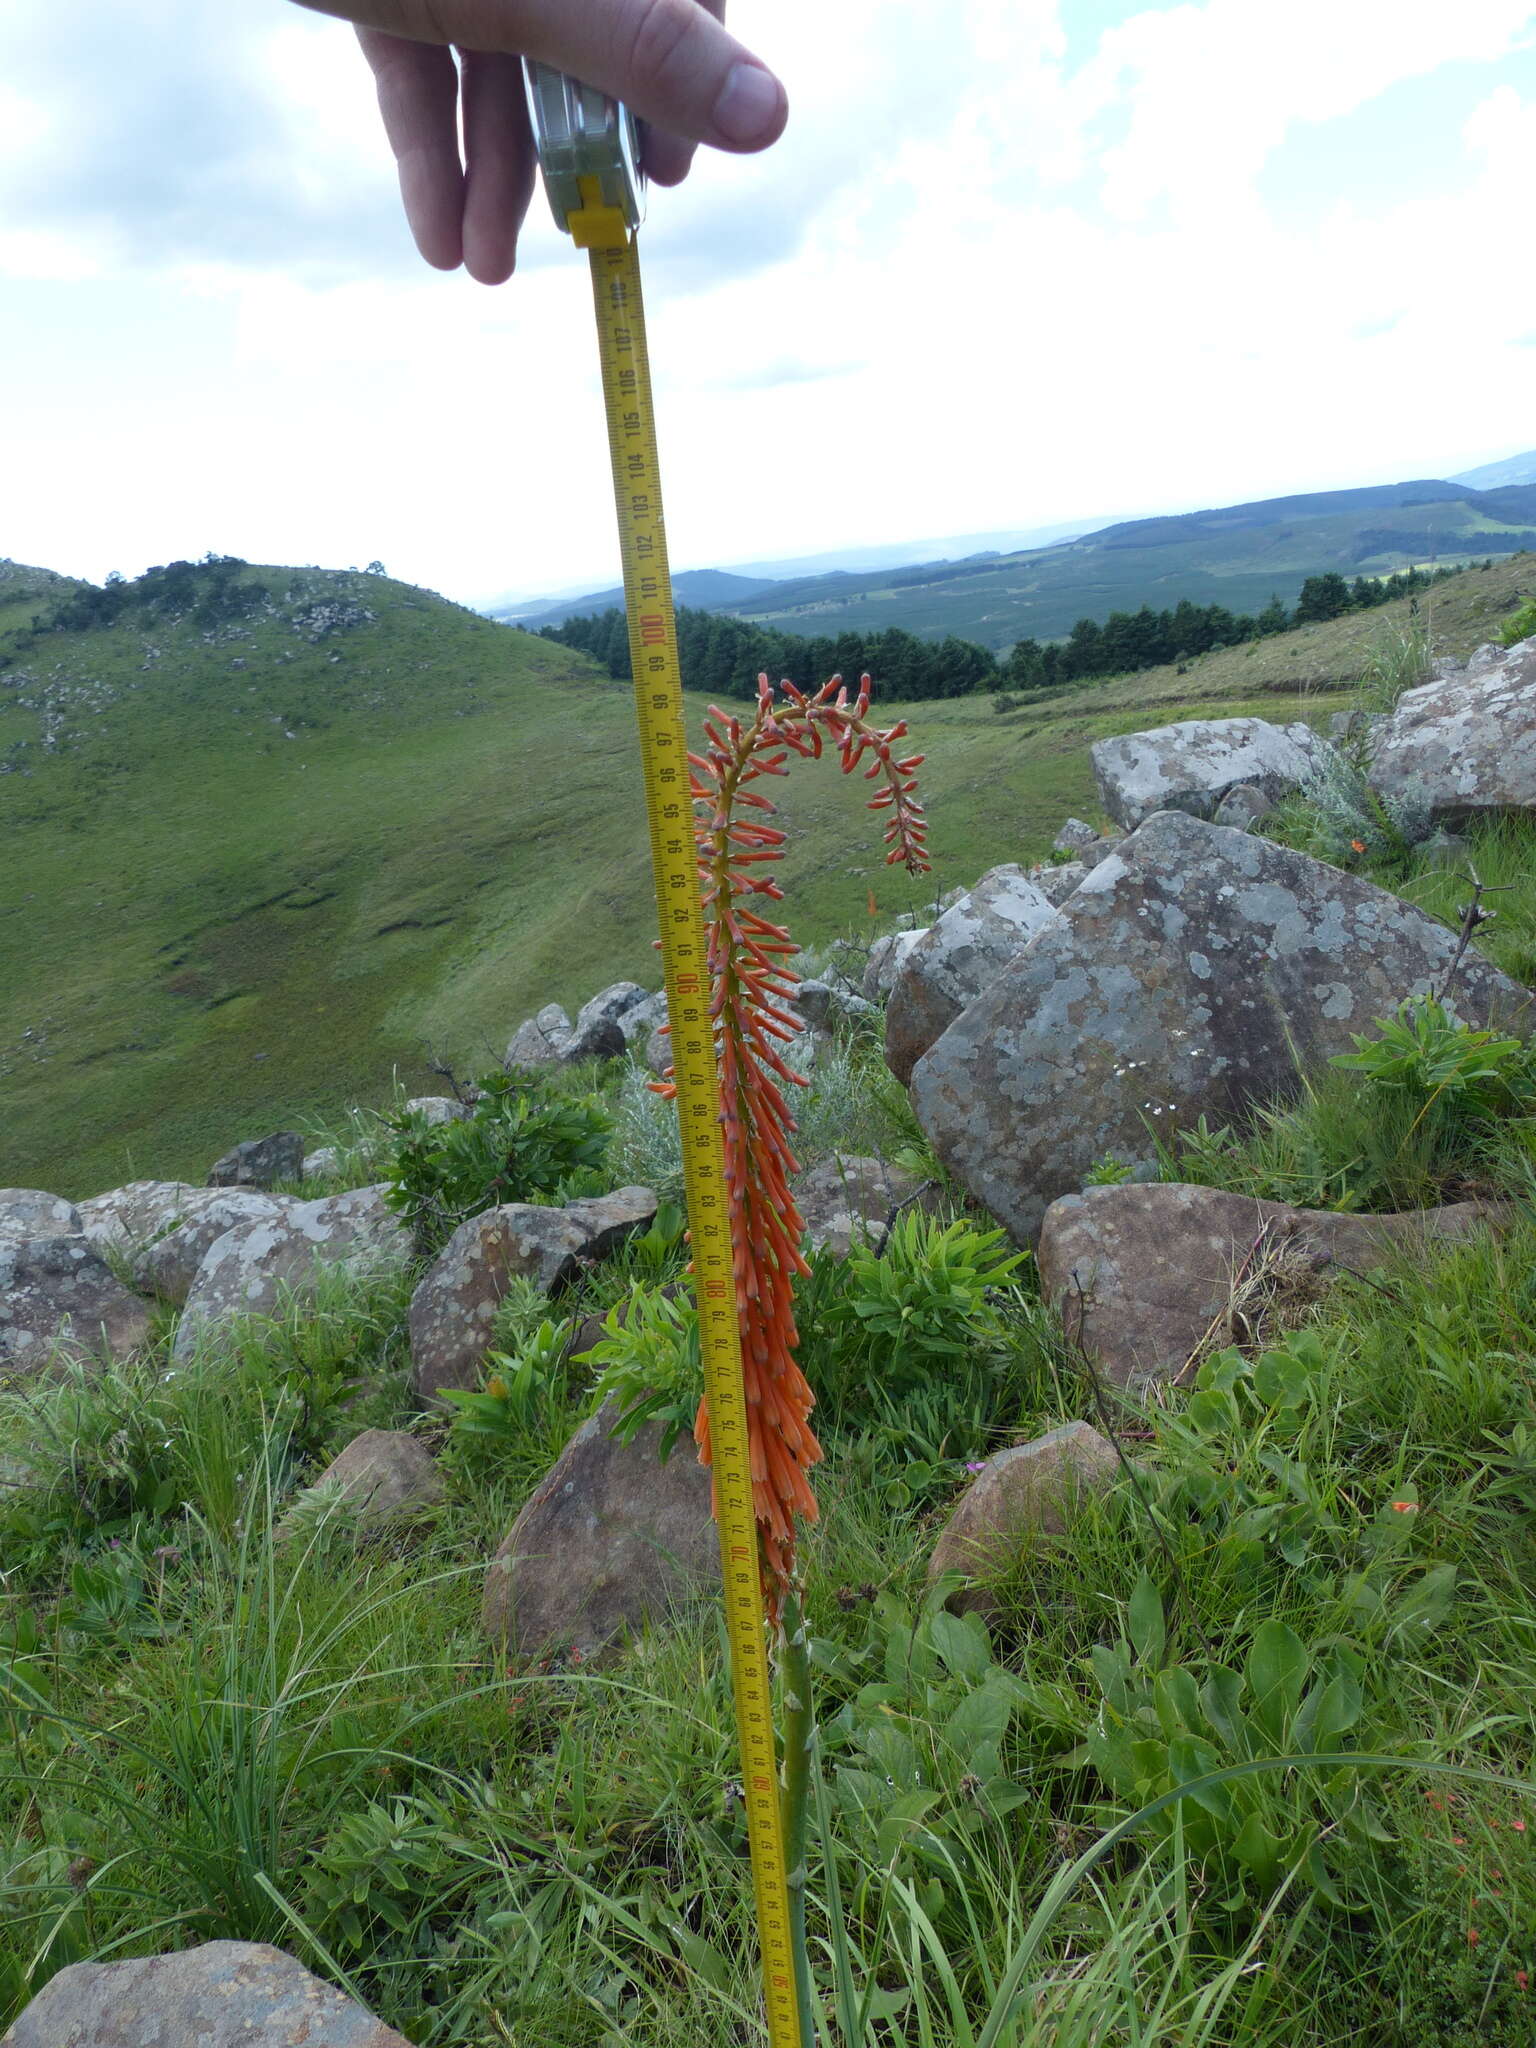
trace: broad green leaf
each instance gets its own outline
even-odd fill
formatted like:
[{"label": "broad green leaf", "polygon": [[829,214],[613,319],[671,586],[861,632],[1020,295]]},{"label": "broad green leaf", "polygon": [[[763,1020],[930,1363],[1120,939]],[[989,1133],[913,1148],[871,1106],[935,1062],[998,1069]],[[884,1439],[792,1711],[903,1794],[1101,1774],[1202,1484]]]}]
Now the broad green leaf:
[{"label": "broad green leaf", "polygon": [[975,1613],[960,1616],[942,1611],[932,1615],[923,1628],[938,1655],[952,1673],[972,1681],[980,1681],[992,1667],[991,1649],[985,1624]]},{"label": "broad green leaf", "polygon": [[1154,1667],[1161,1663],[1166,1643],[1166,1630],[1161,1597],[1150,1577],[1143,1573],[1132,1592],[1128,1605],[1127,1616],[1130,1639],[1139,1662]]},{"label": "broad green leaf", "polygon": [[1278,1409],[1294,1409],[1304,1405],[1310,1396],[1311,1376],[1305,1363],[1291,1350],[1284,1349],[1264,1353],[1254,1366],[1253,1381],[1255,1393],[1267,1406]]},{"label": "broad green leaf", "polygon": [[1361,1689],[1356,1679],[1339,1673],[1326,1682],[1313,1684],[1295,1716],[1288,1739],[1291,1746],[1302,1752],[1329,1751],[1337,1747],[1337,1738],[1357,1723],[1363,1708]]},{"label": "broad green leaf", "polygon": [[1260,1887],[1267,1889],[1275,1883],[1286,1847],[1285,1839],[1271,1832],[1257,1812],[1250,1812],[1231,1844],[1233,1857],[1249,1872]]},{"label": "broad green leaf", "polygon": [[1248,1724],[1239,1707],[1242,1681],[1238,1673],[1224,1666],[1212,1666],[1200,1691],[1200,1702],[1207,1722],[1233,1760],[1246,1759],[1251,1753],[1251,1742]]},{"label": "broad green leaf", "polygon": [[1417,1640],[1433,1632],[1445,1619],[1454,1603],[1457,1577],[1456,1566],[1447,1563],[1432,1568],[1404,1592],[1394,1606],[1390,1631],[1394,1636]]},{"label": "broad green leaf", "polygon": [[973,1689],[954,1709],[946,1719],[943,1730],[945,1738],[959,1756],[968,1757],[983,1743],[1000,1744],[1007,1732],[1015,1702],[1009,1686],[988,1681]]},{"label": "broad green leaf", "polygon": [[1257,1629],[1243,1672],[1253,1700],[1253,1715],[1271,1741],[1279,1747],[1295,1712],[1311,1661],[1303,1642],[1286,1624],[1268,1619]]},{"label": "broad green leaf", "polygon": [[1200,1732],[1201,1720],[1198,1691],[1193,1674],[1185,1666],[1175,1666],[1159,1673],[1154,1683],[1153,1698],[1158,1718],[1164,1732],[1170,1739],[1179,1734]]}]

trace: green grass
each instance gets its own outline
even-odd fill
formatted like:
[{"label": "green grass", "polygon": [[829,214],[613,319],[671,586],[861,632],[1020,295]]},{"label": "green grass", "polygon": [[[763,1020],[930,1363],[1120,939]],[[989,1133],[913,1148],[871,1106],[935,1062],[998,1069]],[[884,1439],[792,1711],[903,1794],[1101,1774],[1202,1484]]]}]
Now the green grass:
[{"label": "green grass", "polygon": [[[159,621],[0,643],[0,747],[14,746],[0,792],[7,887],[0,909],[0,1181],[83,1197],[133,1176],[200,1178],[239,1136],[391,1101],[396,1077],[411,1093],[434,1089],[432,1055],[471,1073],[494,1063],[519,1020],[549,999],[574,1007],[612,979],[658,980],[631,701],[581,657],[384,578],[261,570],[278,597],[269,610],[214,631]],[[1396,623],[1388,611],[1057,694],[999,715],[987,696],[902,707],[923,750],[936,873],[926,889],[883,867],[875,824],[829,763],[804,764],[777,790],[789,829],[785,911],[803,944],[863,936],[1000,861],[1039,858],[1068,813],[1096,815],[1087,749],[1094,738],[1183,715],[1324,716],[1367,669]],[[1436,648],[1459,653],[1494,635],[1529,575],[1517,562],[1455,580],[1433,595]],[[366,604],[378,617],[312,643],[294,621],[319,598]],[[42,702],[63,706],[67,744],[50,753],[39,742]]]}]

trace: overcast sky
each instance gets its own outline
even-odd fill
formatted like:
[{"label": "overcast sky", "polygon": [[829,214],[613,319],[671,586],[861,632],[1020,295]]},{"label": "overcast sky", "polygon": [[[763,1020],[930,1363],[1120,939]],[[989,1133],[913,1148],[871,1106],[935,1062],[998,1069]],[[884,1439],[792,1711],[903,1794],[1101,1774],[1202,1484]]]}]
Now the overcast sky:
[{"label": "overcast sky", "polygon": [[[1536,271],[1529,260],[1536,156],[1536,4],[1515,0],[1216,0],[737,0],[731,24],[786,79],[792,114],[784,140],[758,160],[702,155],[686,187],[654,194],[643,244],[673,564],[676,568],[1446,473],[1536,445]],[[498,291],[424,269],[408,243],[367,77],[346,27],[279,0],[0,1],[0,321],[8,377],[0,466],[0,554],[93,578],[211,549],[269,562],[368,563],[470,602],[616,575],[586,262],[554,228],[539,197],[518,276]]]}]

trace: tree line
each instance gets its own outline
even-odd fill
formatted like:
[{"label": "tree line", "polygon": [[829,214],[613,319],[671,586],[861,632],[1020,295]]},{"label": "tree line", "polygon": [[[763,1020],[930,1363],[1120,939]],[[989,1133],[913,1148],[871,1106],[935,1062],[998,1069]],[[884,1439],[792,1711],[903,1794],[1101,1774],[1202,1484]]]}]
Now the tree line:
[{"label": "tree line", "polygon": [[1235,614],[1219,604],[1201,606],[1184,599],[1171,609],[1156,611],[1146,604],[1135,612],[1113,611],[1102,621],[1079,619],[1064,643],[1042,643],[1029,638],[1016,644],[1000,668],[1005,688],[1037,688],[1126,673],[1182,661],[1216,649],[1290,631],[1301,626],[1375,608],[1461,572],[1455,567],[1429,571],[1412,569],[1381,579],[1356,578],[1353,583],[1335,571],[1307,578],[1291,611],[1276,597],[1258,614]]},{"label": "tree line", "polygon": [[[882,701],[959,696],[997,683],[998,660],[990,650],[953,636],[938,642],[925,641],[902,629],[812,637],[770,630],[749,621],[690,607],[677,610],[678,653],[684,687],[722,698],[751,699],[759,672],[812,688],[837,672],[852,680],[867,671],[878,680]],[[574,616],[559,626],[540,628],[540,636],[594,656],[618,680],[632,679],[626,614],[619,608],[609,608],[601,613]]]},{"label": "tree line", "polygon": [[[1172,609],[1111,612],[1105,620],[1079,619],[1064,642],[1019,641],[1003,661],[976,643],[952,637],[932,643],[899,628],[816,637],[791,634],[704,609],[681,607],[676,617],[683,686],[721,698],[751,698],[759,672],[812,687],[837,672],[851,679],[866,671],[875,676],[884,700],[954,697],[989,688],[1038,688],[1146,669],[1381,605],[1424,588],[1459,570],[1404,571],[1379,580],[1328,573],[1306,578],[1293,610],[1274,597],[1258,614],[1236,614],[1220,604],[1198,605],[1183,599]],[[541,637],[592,655],[619,681],[632,679],[626,615],[611,608],[540,629]]]}]

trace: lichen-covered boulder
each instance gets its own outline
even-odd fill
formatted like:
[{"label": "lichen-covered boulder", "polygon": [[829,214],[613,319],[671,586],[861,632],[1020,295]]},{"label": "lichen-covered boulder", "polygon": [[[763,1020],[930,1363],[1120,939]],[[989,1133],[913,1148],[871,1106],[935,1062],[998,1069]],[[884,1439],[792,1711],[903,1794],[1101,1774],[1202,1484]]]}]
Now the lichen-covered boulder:
[{"label": "lichen-covered boulder", "polygon": [[1312,775],[1331,750],[1308,726],[1299,722],[1283,728],[1253,717],[1216,720],[1191,720],[1097,741],[1090,750],[1094,775],[1105,809],[1129,831],[1158,811],[1177,810],[1208,820],[1226,795],[1240,785],[1251,786],[1274,800],[1295,790]]},{"label": "lichen-covered boulder", "polygon": [[625,1445],[610,1433],[618,1411],[611,1401],[580,1427],[520,1513],[487,1572],[482,1611],[485,1631],[518,1659],[571,1648],[588,1657],[612,1640],[662,1618],[681,1601],[719,1583],[718,1539],[711,1511],[711,1479],[685,1433],[662,1463],[659,1424],[647,1424]]},{"label": "lichen-covered boulder", "polygon": [[451,1096],[424,1096],[408,1099],[404,1105],[405,1112],[423,1122],[430,1128],[437,1128],[449,1123],[468,1119],[472,1114],[472,1106]]},{"label": "lichen-covered boulder", "polygon": [[78,1204],[84,1234],[97,1252],[113,1251],[129,1254],[174,1226],[186,1212],[187,1199],[208,1192],[185,1183],[142,1180],[109,1191]]},{"label": "lichen-covered boulder", "polygon": [[111,1963],[83,1962],[61,1969],[29,2004],[0,2042],[0,2048],[302,2048],[412,2048],[405,2038],[283,1952],[265,1944],[219,1940],[168,1954]]},{"label": "lichen-covered boulder", "polygon": [[281,1130],[258,1139],[242,1141],[215,1162],[208,1174],[208,1186],[271,1188],[278,1180],[297,1180],[302,1178],[304,1167],[304,1144],[300,1134]]},{"label": "lichen-covered boulder", "polygon": [[900,930],[883,935],[875,940],[869,950],[861,984],[861,993],[866,1001],[873,1003],[888,997],[908,956],[926,934],[927,926],[910,930]]},{"label": "lichen-covered boulder", "polygon": [[1536,810],[1536,637],[1509,648],[1482,647],[1464,667],[1453,667],[1432,682],[1404,693],[1391,715],[1372,729],[1370,781],[1385,795],[1415,793],[1428,800],[1434,818],[1460,822],[1494,814]]},{"label": "lichen-covered boulder", "polygon": [[992,869],[936,921],[906,956],[893,986],[886,1014],[886,1060],[893,1073],[905,1084],[919,1058],[1040,929],[1052,922],[1057,912],[1017,864]]},{"label": "lichen-covered boulder", "polygon": [[40,1190],[8,1188],[0,1190],[0,1238],[37,1239],[56,1236],[83,1236],[83,1220],[76,1206],[62,1198]]},{"label": "lichen-covered boulder", "polygon": [[84,1236],[0,1237],[0,1381],[35,1376],[61,1357],[117,1359],[128,1356],[148,1336],[149,1320],[145,1305],[118,1281]]},{"label": "lichen-covered boulder", "polygon": [[1363,1215],[1302,1210],[1203,1186],[1159,1182],[1089,1188],[1056,1201],[1046,1213],[1037,1253],[1042,1294],[1061,1315],[1068,1333],[1108,1380],[1124,1385],[1181,1371],[1197,1350],[1279,1333],[1306,1316],[1315,1297],[1311,1277],[1332,1271],[1359,1272],[1506,1224],[1507,1209],[1471,1202],[1405,1214]]},{"label": "lichen-covered boulder", "polygon": [[1053,851],[1077,858],[1099,843],[1101,835],[1094,826],[1080,819],[1070,816],[1053,841]]},{"label": "lichen-covered boulder", "polygon": [[819,978],[807,978],[797,985],[793,999],[794,1007],[809,1026],[830,1032],[872,1022],[878,1014],[874,1004],[851,990]]},{"label": "lichen-covered boulder", "polygon": [[299,1198],[275,1195],[255,1188],[212,1188],[189,1191],[181,1210],[181,1220],[165,1234],[142,1246],[132,1257],[132,1279],[137,1290],[178,1306],[185,1303],[206,1255],[214,1243],[227,1232],[246,1224],[281,1221],[302,1205]]},{"label": "lichen-covered boulder", "polygon": [[1058,908],[1073,894],[1097,863],[1083,860],[1074,860],[1056,865],[1047,864],[1031,869],[1029,878],[1053,908]]},{"label": "lichen-covered boulder", "polygon": [[1225,827],[1247,831],[1271,812],[1275,807],[1274,801],[1261,790],[1249,784],[1241,784],[1229,791],[1216,808],[1212,822]]},{"label": "lichen-covered boulder", "polygon": [[410,1233],[386,1202],[384,1185],[373,1185],[322,1199],[296,1202],[285,1213],[236,1225],[214,1241],[205,1255],[186,1300],[174,1347],[178,1360],[191,1355],[206,1328],[235,1315],[272,1315],[286,1296],[302,1297],[314,1291],[321,1266],[339,1265],[356,1269],[405,1263],[411,1254]]},{"label": "lichen-covered boulder", "polygon": [[445,1390],[474,1388],[489,1344],[494,1316],[513,1278],[524,1277],[549,1293],[576,1280],[584,1265],[607,1254],[635,1229],[644,1228],[655,1215],[658,1200],[649,1189],[625,1188],[604,1197],[575,1202],[562,1209],[510,1203],[483,1212],[460,1225],[414,1290],[409,1313],[412,1389],[420,1402],[438,1401]]},{"label": "lichen-covered boulder", "polygon": [[631,1031],[626,1021],[651,1000],[650,992],[632,981],[619,981],[605,988],[583,1005],[576,1018],[571,1038],[562,1055],[567,1063],[594,1057],[610,1058],[622,1056],[630,1043]]},{"label": "lichen-covered boulder", "polygon": [[923,1184],[911,1173],[872,1156],[834,1154],[800,1176],[793,1188],[810,1250],[825,1249],[845,1258],[854,1243],[866,1244],[878,1251],[883,1243],[892,1211],[918,1194]]},{"label": "lichen-covered boulder", "polygon": [[986,1459],[959,1501],[936,1542],[926,1573],[930,1586],[948,1572],[960,1572],[977,1581],[951,1597],[950,1606],[992,1617],[996,1604],[985,1582],[1006,1570],[1040,1536],[1061,1536],[1081,1499],[1112,1484],[1120,1468],[1115,1447],[1084,1421],[1074,1421]]},{"label": "lichen-covered boulder", "polygon": [[[1150,1168],[1159,1135],[1207,1118],[1227,1124],[1262,1103],[1294,1095],[1301,1073],[1317,1068],[1407,997],[1442,985],[1457,949],[1456,935],[1394,895],[1290,849],[1172,811],[1155,816],[1089,876],[1055,918],[941,1037],[913,1072],[912,1102],[926,1133],[959,1181],[1023,1243],[1032,1243],[1049,1203],[1080,1188],[1091,1164],[1107,1153]],[[1450,1001],[1461,1016],[1526,1035],[1536,1026],[1531,994],[1470,950],[1457,971]]]}]

